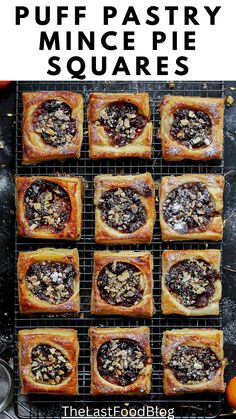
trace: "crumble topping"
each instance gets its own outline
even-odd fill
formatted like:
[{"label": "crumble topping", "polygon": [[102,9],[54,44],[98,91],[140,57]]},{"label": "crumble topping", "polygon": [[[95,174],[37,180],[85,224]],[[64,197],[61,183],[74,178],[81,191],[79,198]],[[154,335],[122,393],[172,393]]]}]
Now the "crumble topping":
[{"label": "crumble topping", "polygon": [[176,263],[166,275],[165,281],[170,292],[175,294],[175,295],[184,306],[197,308],[206,307],[208,304],[209,300],[213,295],[215,291],[214,283],[219,277],[219,273],[208,263],[200,259],[192,260],[187,260]]},{"label": "crumble topping", "polygon": [[76,273],[74,267],[68,264],[58,262],[42,261],[31,265],[27,273],[26,280],[27,286],[33,294],[37,296],[39,299],[47,301],[53,304],[60,304],[66,301],[70,298],[73,293],[74,281]]},{"label": "crumble topping", "polygon": [[25,194],[25,214],[30,226],[30,230],[34,230],[41,227],[49,227],[56,232],[63,230],[70,217],[71,211],[71,204],[70,199],[65,189],[55,183],[41,179],[36,179],[27,190]]},{"label": "crumble topping", "polygon": [[204,382],[212,380],[218,368],[220,368],[221,364],[216,355],[211,349],[207,347],[187,346],[178,346],[171,356],[170,362],[167,365],[173,372],[177,380],[184,384],[189,384],[199,382]]},{"label": "crumble topping", "polygon": [[107,381],[120,386],[126,386],[134,382],[143,371],[147,360],[147,356],[144,350],[140,347],[138,343],[129,339],[116,339],[104,343],[99,349],[97,357],[98,367],[100,375]]},{"label": "crumble topping", "polygon": [[60,383],[69,375],[72,370],[72,366],[65,355],[61,351],[50,345],[46,344],[39,344],[34,347],[31,352],[31,371],[33,375],[35,381],[42,383],[46,383],[52,385],[56,385]]},{"label": "crumble topping", "polygon": [[183,233],[187,233],[190,231],[195,230],[204,231],[211,219],[215,214],[214,206],[211,195],[205,185],[199,182],[200,183],[186,183],[176,188],[171,192],[168,195],[163,205],[163,215],[166,222],[176,231]]},{"label": "crumble topping", "polygon": [[175,111],[173,123],[170,131],[172,138],[180,143],[190,149],[194,148],[205,147],[209,146],[212,141],[212,122],[209,116],[205,112],[199,111],[194,111],[190,109],[179,109]]},{"label": "crumble topping", "polygon": [[54,147],[62,147],[67,144],[71,143],[76,132],[76,121],[71,115],[72,111],[68,104],[60,100],[49,100],[42,103],[39,107],[34,113],[33,126],[36,133],[40,135],[43,141],[47,144]]},{"label": "crumble topping", "polygon": [[115,262],[109,264],[103,269],[99,275],[97,284],[100,292],[101,297],[111,305],[118,305],[128,307],[136,305],[141,301],[143,294],[144,290],[142,286],[143,276],[139,269],[133,265],[129,263],[119,262],[115,261]]},{"label": "crumble topping", "polygon": [[146,211],[141,201],[140,196],[136,191],[130,188],[119,188],[113,190],[107,191],[103,193],[99,201],[98,207],[101,212],[102,220],[106,222],[109,226],[123,233],[131,233],[137,230],[145,224],[146,218]]},{"label": "crumble topping", "polygon": [[100,114],[100,120],[96,123],[103,125],[110,139],[113,146],[120,147],[124,146],[132,142],[142,131],[147,122],[146,118],[140,115],[136,106],[130,103],[126,102],[116,102],[111,104],[102,110]]}]

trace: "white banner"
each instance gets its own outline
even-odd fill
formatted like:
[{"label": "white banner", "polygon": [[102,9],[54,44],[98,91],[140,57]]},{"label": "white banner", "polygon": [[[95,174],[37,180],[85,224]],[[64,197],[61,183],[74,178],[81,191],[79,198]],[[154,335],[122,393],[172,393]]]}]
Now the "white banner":
[{"label": "white banner", "polygon": [[176,1],[162,0],[50,0],[0,0],[0,48],[1,54],[0,79],[5,80],[126,80],[221,80],[235,80],[235,34],[236,0],[180,0]]}]

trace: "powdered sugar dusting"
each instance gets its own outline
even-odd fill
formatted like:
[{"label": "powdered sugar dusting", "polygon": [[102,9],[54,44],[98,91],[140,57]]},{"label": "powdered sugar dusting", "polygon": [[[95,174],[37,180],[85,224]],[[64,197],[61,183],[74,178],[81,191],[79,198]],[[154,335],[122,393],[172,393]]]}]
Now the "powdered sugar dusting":
[{"label": "powdered sugar dusting", "polygon": [[177,222],[179,223],[175,223],[173,227],[175,231],[184,232],[185,232],[186,228],[186,223],[182,222]]}]

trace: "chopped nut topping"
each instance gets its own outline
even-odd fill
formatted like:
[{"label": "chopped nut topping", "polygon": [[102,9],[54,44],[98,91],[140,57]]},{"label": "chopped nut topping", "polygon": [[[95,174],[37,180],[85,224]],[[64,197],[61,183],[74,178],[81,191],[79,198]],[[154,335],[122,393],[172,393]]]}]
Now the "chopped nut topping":
[{"label": "chopped nut topping", "polygon": [[38,179],[28,188],[25,194],[25,214],[30,226],[31,231],[44,226],[50,227],[52,230],[57,232],[63,230],[70,217],[71,209],[71,204],[70,199],[65,189],[64,189],[56,183]]},{"label": "chopped nut topping", "polygon": [[179,109],[175,111],[173,117],[174,117],[172,126],[170,132],[173,139],[179,142],[183,145],[190,149],[209,146],[212,141],[212,122],[209,116],[205,113],[201,111],[194,111],[190,109]]},{"label": "chopped nut topping", "polygon": [[145,224],[146,218],[146,211],[140,199],[140,196],[137,192],[130,188],[118,188],[118,189],[107,191],[103,193],[100,199],[98,206],[101,212],[102,220],[106,222],[112,228],[116,229],[122,233],[129,233],[133,232],[137,230]]},{"label": "chopped nut topping", "polygon": [[76,272],[73,266],[68,264],[58,262],[42,261],[31,265],[27,273],[26,280],[27,285],[31,292],[35,295],[40,299],[50,302],[52,304],[60,304],[66,301],[70,298],[73,293],[74,284],[74,280]]},{"label": "chopped nut topping", "polygon": [[133,265],[128,263],[120,262],[115,262],[107,265],[101,272],[98,278],[97,285],[100,292],[101,297],[111,305],[115,305],[129,307],[137,304],[141,301],[143,294],[143,277],[140,271]]},{"label": "chopped nut topping", "polygon": [[41,344],[33,347],[31,354],[31,371],[33,375],[35,381],[42,383],[46,383],[52,385],[57,385],[62,381],[69,375],[72,370],[72,366],[64,354],[59,350],[47,344]]},{"label": "chopped nut topping", "polygon": [[165,220],[174,230],[182,233],[186,233],[193,230],[204,231],[206,228],[210,220],[215,214],[215,210],[211,195],[205,185],[199,182],[200,183],[186,183],[176,188],[171,192],[170,192],[165,201],[163,207],[163,215]]},{"label": "chopped nut topping", "polygon": [[146,364],[147,358],[145,351],[141,348],[137,342],[127,339],[119,339],[106,342],[99,349],[97,357],[98,369],[101,376],[107,381],[120,386],[126,386],[134,382],[144,370]]},{"label": "chopped nut topping", "polygon": [[220,368],[221,364],[216,355],[211,349],[207,347],[187,346],[179,346],[173,353],[167,367],[171,368],[177,380],[184,384],[190,384],[198,382],[204,382],[212,380],[218,368]]},{"label": "chopped nut topping", "polygon": [[194,260],[184,260],[175,264],[166,275],[165,281],[170,292],[175,294],[175,295],[184,306],[197,308],[206,307],[208,304],[209,300],[213,295],[215,291],[214,282],[219,278],[219,274],[210,264],[205,261],[200,259]]},{"label": "chopped nut topping", "polygon": [[134,140],[142,131],[147,122],[145,118],[139,114],[136,106],[132,104],[124,102],[117,102],[111,104],[100,112],[100,120],[96,122],[98,122],[100,126],[102,124],[107,132],[111,142],[113,146],[120,147],[124,146],[128,144]]},{"label": "chopped nut topping", "polygon": [[76,129],[76,121],[71,115],[71,109],[68,104],[62,101],[58,100],[49,100],[42,103],[38,109],[34,112],[34,116],[33,123],[35,132],[39,134],[45,143],[51,146],[56,147],[62,147],[66,144],[71,143],[75,135]]}]

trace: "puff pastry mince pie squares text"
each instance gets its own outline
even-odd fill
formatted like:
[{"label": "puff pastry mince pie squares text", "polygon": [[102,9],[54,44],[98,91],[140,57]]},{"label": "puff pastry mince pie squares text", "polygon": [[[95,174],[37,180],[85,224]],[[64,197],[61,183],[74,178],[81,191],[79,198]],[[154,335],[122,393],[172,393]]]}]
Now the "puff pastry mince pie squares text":
[{"label": "puff pastry mince pie squares text", "polygon": [[219,315],[219,303],[221,296],[220,263],[220,250],[168,250],[163,252],[162,257],[162,312],[165,314],[179,314],[189,316],[194,316]]},{"label": "puff pastry mince pie squares text", "polygon": [[153,279],[152,275],[153,261],[151,253],[147,251],[142,252],[124,251],[119,252],[101,251],[94,252],[94,263],[93,282],[91,300],[91,314],[104,315],[114,314],[135,317],[151,317],[154,313],[153,288]]},{"label": "puff pastry mince pie squares text", "polygon": [[91,348],[91,395],[121,395],[125,394],[134,395],[145,395],[150,393],[152,368],[152,362],[149,338],[149,328],[145,326],[136,328],[99,328],[93,327],[89,329],[90,342]]},{"label": "puff pastry mince pie squares text", "polygon": [[17,271],[19,294],[20,312],[25,313],[48,312],[52,313],[75,312],[79,312],[80,306],[79,288],[80,284],[79,258],[77,249],[61,249],[43,248],[35,251],[27,252],[20,252],[18,258]]},{"label": "puff pastry mince pie squares text", "polygon": [[149,173],[144,173],[146,174],[121,176],[101,175],[95,177],[95,193],[94,197],[95,211],[95,239],[97,243],[110,244],[145,243],[149,243],[152,238],[153,228],[155,221],[155,186],[152,178]]},{"label": "puff pastry mince pie squares text", "polygon": [[160,136],[162,144],[163,159],[170,161],[176,161],[185,159],[200,160],[204,160],[221,159],[223,150],[223,128],[224,106],[224,99],[219,98],[184,97],[176,96],[164,96],[160,108],[161,117]]},{"label": "puff pastry mince pie squares text", "polygon": [[82,178],[76,177],[57,177],[42,176],[38,177],[16,177],[16,204],[18,227],[18,232],[19,236],[24,236],[33,238],[56,239],[70,239],[75,240],[81,238],[82,222],[82,208],[83,186]]},{"label": "puff pastry mince pie squares text", "polygon": [[40,393],[62,395],[74,395],[78,394],[78,367],[79,345],[76,331],[71,329],[41,328],[43,329],[21,330],[18,337],[19,359],[19,365],[21,385],[21,390],[22,394],[36,393]]},{"label": "puff pastry mince pie squares text", "polygon": [[129,157],[151,158],[152,136],[152,124],[150,121],[151,112],[149,102],[149,95],[146,93],[91,93],[88,113],[88,120],[89,124],[88,131],[89,137],[90,159],[108,158]]},{"label": "puff pastry mince pie squares text", "polygon": [[80,158],[80,152],[83,136],[83,96],[77,93],[62,91],[51,92],[41,92],[23,93],[22,97],[23,101],[23,128],[22,132],[23,140],[23,164],[34,164],[43,161],[55,159]]},{"label": "puff pastry mince pie squares text", "polygon": [[223,350],[223,332],[218,330],[210,329],[181,329],[179,330],[173,330],[164,332],[163,336],[162,353],[162,360],[164,369],[163,376],[164,393],[169,396],[177,396],[181,394],[205,392],[206,391],[223,393],[225,388],[224,381],[224,370],[226,362]]},{"label": "puff pastry mince pie squares text", "polygon": [[160,186],[160,197],[159,201],[160,215],[160,222],[162,234],[163,241],[172,240],[221,240],[223,231],[222,215],[223,205],[223,194],[224,180],[223,176],[211,174],[187,174],[180,176],[163,177]]}]

